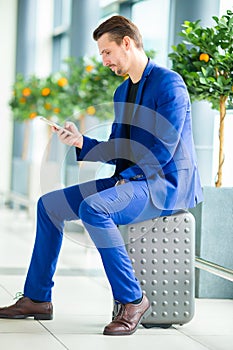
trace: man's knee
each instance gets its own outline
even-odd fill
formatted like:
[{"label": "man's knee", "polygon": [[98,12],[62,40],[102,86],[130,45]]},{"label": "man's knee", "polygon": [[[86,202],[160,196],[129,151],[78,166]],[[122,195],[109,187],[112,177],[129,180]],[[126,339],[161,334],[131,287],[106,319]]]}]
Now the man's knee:
[{"label": "man's knee", "polygon": [[43,212],[43,211],[47,213],[47,215],[54,217],[59,218],[62,220],[66,219],[67,214],[67,206],[70,210],[70,206],[68,204],[64,194],[63,191],[56,190],[56,191],[49,192],[41,196],[38,201],[38,211]]},{"label": "man's knee", "polygon": [[57,200],[54,197],[54,192],[50,192],[41,196],[38,201],[37,206],[37,207],[39,211],[43,210],[50,211],[54,209],[54,203],[56,207],[58,204]]},{"label": "man's knee", "polygon": [[37,202],[37,210],[40,211],[44,210],[44,196],[41,196]]},{"label": "man's knee", "polygon": [[79,209],[79,215],[80,219],[86,222],[88,222],[92,221],[94,217],[104,216],[108,214],[106,209],[99,196],[98,197],[94,196],[90,196],[81,202]]},{"label": "man's knee", "polygon": [[91,204],[89,203],[85,200],[83,200],[80,205],[79,210],[79,215],[80,219],[86,222],[88,220],[86,219],[90,217],[90,216],[95,214],[95,212]]}]

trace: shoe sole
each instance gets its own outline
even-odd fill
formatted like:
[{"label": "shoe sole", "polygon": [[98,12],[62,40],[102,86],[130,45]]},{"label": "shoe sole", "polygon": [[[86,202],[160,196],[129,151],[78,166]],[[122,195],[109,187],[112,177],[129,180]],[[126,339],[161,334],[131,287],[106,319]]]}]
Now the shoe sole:
[{"label": "shoe sole", "polygon": [[139,320],[139,321],[137,325],[132,331],[128,332],[116,332],[114,333],[105,331],[104,330],[103,335],[115,336],[128,335],[132,335],[138,328],[139,327],[142,320],[143,319],[144,319],[148,316],[149,316],[152,310],[151,306],[149,306],[149,307],[141,317]]},{"label": "shoe sole", "polygon": [[51,320],[53,319],[53,315],[49,314],[48,315],[44,314],[29,314],[25,315],[18,315],[12,316],[0,315],[0,318],[5,319],[25,319],[29,317],[34,317],[34,320]]}]

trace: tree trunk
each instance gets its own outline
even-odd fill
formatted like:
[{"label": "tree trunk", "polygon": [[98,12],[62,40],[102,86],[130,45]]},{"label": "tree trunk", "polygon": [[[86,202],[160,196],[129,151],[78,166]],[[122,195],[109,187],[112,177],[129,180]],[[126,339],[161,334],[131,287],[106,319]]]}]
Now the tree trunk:
[{"label": "tree trunk", "polygon": [[219,155],[218,168],[217,179],[215,183],[216,188],[217,187],[221,187],[222,183],[222,171],[224,160],[224,121],[226,114],[226,104],[227,96],[222,96],[224,95],[220,96],[220,117],[219,136]]},{"label": "tree trunk", "polygon": [[26,160],[28,157],[29,144],[30,138],[30,120],[25,120],[24,123],[24,136],[23,143],[22,156],[22,160]]}]

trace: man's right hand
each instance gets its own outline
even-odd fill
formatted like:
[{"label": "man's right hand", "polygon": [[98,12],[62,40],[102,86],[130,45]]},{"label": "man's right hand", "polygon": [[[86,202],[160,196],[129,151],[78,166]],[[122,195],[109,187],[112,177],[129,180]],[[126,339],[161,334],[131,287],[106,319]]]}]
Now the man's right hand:
[{"label": "man's right hand", "polygon": [[117,181],[115,185],[116,186],[118,186],[124,184],[128,182],[129,181],[125,179],[121,179]]},{"label": "man's right hand", "polygon": [[[70,146],[74,146],[79,148],[81,149],[83,145],[83,137],[76,126],[73,122],[66,122],[63,127],[64,128],[59,129],[53,128],[53,131],[56,132],[61,142]],[[70,132],[69,133],[67,132],[66,131],[66,130]]]}]

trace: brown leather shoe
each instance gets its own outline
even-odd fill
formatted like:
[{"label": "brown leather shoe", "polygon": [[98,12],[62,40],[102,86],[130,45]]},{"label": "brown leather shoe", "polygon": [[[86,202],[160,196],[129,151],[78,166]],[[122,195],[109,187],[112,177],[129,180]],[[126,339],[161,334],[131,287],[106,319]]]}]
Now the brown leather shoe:
[{"label": "brown leather shoe", "polygon": [[120,308],[118,313],[114,319],[110,324],[105,327],[103,334],[106,335],[130,335],[134,333],[137,329],[143,316],[147,317],[150,312],[151,307],[149,301],[144,294],[142,301],[138,304],[129,303],[127,304],[121,304]]},{"label": "brown leather shoe", "polygon": [[36,303],[27,297],[22,297],[14,304],[8,307],[6,307],[0,308],[0,318],[13,319],[24,319],[28,317],[34,317],[35,320],[52,320],[53,318],[53,306],[51,302],[48,302]]}]

